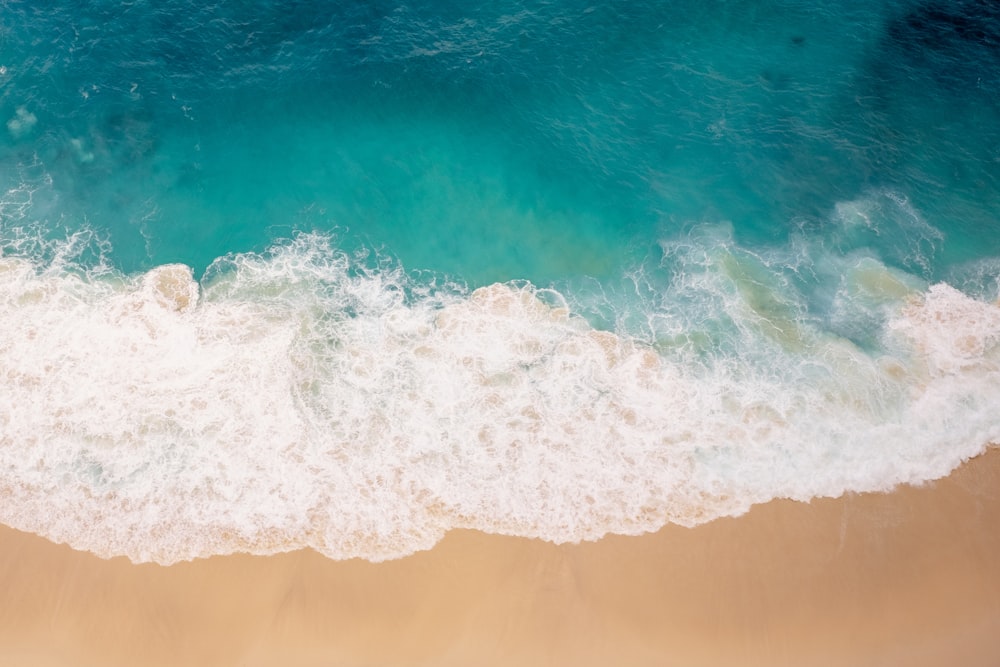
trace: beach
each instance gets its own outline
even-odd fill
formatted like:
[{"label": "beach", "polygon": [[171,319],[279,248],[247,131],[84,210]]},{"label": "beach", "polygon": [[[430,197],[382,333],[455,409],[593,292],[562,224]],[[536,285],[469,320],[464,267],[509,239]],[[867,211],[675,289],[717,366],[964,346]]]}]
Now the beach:
[{"label": "beach", "polygon": [[110,667],[139,665],[272,666],[996,667],[1000,662],[1000,449],[1000,351],[1000,5],[980,0],[512,2],[103,2],[4,0],[0,55],[0,665]]},{"label": "beach", "polygon": [[1000,658],[1000,529],[1000,452],[994,447],[941,480],[884,494],[855,494],[803,503],[777,499],[736,518],[724,518],[691,529],[674,526],[640,537],[610,536],[595,542],[565,545],[465,531],[452,532],[432,550],[389,562],[333,561],[308,550],[266,557],[223,556],[172,565],[133,564],[122,557],[106,560],[6,528],[0,534],[0,663],[30,665],[605,665],[609,664],[702,666],[783,665],[995,665]]}]

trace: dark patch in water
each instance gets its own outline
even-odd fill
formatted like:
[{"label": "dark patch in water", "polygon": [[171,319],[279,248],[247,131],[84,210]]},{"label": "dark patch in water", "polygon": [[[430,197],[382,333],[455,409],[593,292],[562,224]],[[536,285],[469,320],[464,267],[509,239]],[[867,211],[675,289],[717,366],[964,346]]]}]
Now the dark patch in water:
[{"label": "dark patch in water", "polygon": [[935,0],[922,5],[890,23],[887,32],[894,41],[906,47],[914,47],[919,49],[946,50],[967,48],[969,44],[976,44],[992,49],[1000,48],[1000,5],[993,0],[972,0],[945,2]]},{"label": "dark patch in water", "polygon": [[922,4],[887,23],[884,50],[887,57],[881,59],[882,66],[916,79],[923,79],[944,87],[948,93],[990,89],[993,98],[992,89],[1000,80],[1000,4],[993,0],[963,0],[947,2],[935,0]]}]

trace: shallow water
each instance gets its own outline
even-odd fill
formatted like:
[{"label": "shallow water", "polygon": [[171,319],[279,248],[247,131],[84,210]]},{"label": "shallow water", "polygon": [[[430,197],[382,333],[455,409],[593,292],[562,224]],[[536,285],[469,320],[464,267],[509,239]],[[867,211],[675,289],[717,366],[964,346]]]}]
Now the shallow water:
[{"label": "shallow water", "polygon": [[432,10],[395,3],[198,4],[173,3],[4,3],[0,15],[0,288],[0,487],[8,497],[0,521],[102,554],[165,562],[237,550],[267,553],[310,545],[334,558],[399,556],[431,545],[452,527],[570,541],[700,522],[778,497],[807,498],[938,478],[997,438],[1000,212],[1000,14],[989,2],[732,2],[707,8],[698,3],[437,3]]}]

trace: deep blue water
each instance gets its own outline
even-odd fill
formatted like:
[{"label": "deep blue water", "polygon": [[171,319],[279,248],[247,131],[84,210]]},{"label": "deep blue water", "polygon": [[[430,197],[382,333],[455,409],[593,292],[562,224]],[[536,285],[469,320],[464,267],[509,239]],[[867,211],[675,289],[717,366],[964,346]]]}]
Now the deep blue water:
[{"label": "deep blue water", "polygon": [[[200,308],[260,309],[253,329],[303,320],[287,358],[307,377],[290,392],[292,422],[314,424],[306,449],[337,447],[360,437],[378,451],[381,435],[337,431],[347,418],[328,416],[347,400],[324,374],[369,316],[382,336],[393,307],[424,313],[420,332],[448,330],[434,314],[466,301],[473,289],[501,282],[568,311],[584,325],[656,352],[665,369],[702,382],[722,413],[739,403],[734,424],[772,414],[749,436],[705,435],[728,417],[714,417],[671,436],[694,447],[686,456],[714,471],[701,491],[759,502],[775,495],[810,496],[935,476],[984,445],[999,429],[965,372],[984,382],[995,370],[998,333],[990,325],[1000,269],[1000,8],[987,0],[746,0],[706,2],[434,2],[73,2],[0,1],[0,249],[7,260],[26,259],[33,268],[8,286],[6,343],[0,340],[0,377],[19,389],[0,402],[0,445],[19,461],[28,447],[56,448],[66,460],[38,474],[51,477],[104,460],[98,446],[143,448],[163,424],[121,414],[121,426],[97,436],[85,424],[108,418],[98,396],[119,382],[156,403],[174,384],[106,377],[87,365],[83,341],[110,333],[25,344],[27,327],[52,328],[30,307],[52,294],[52,323],[106,305],[109,290],[132,290],[156,267],[184,263],[201,286]],[[914,429],[929,382],[946,376],[967,388],[933,395],[942,416],[964,405],[965,432],[941,416],[948,463],[910,471],[891,437],[870,478],[818,484],[762,481],[732,492],[712,475],[740,463],[741,437],[761,438],[770,457],[800,445],[808,428],[772,438],[767,433],[809,406],[862,405],[861,425],[817,432],[824,451],[790,466],[788,480],[807,478],[816,460],[838,459],[838,442],[876,438],[886,429]],[[161,435],[181,448],[215,440],[238,417],[222,403],[213,422],[198,428],[169,413]],[[585,527],[549,536],[560,540],[634,528],[635,508],[578,519]],[[427,534],[456,525],[550,535],[513,519],[469,519],[475,512],[456,510]],[[512,399],[499,398],[497,418],[514,430],[488,442],[533,443],[538,430],[518,431]],[[75,529],[46,527],[30,510],[51,488],[3,520],[70,539]],[[602,425],[583,449],[616,451],[630,442],[612,422],[623,414]],[[386,370],[385,383],[407,385],[412,409],[434,375],[449,373],[441,361],[417,381]],[[899,342],[900,321],[947,322],[956,340],[914,334]],[[357,405],[358,415],[401,421],[403,447],[414,427],[388,408],[392,396]],[[956,289],[943,315],[911,313],[939,282]],[[662,521],[673,520],[674,479],[643,500]],[[454,438],[453,407],[420,447],[443,447]],[[45,384],[52,373],[74,386],[95,383],[94,398],[72,398]],[[176,370],[176,375],[219,395],[202,371]],[[648,434],[665,432],[653,403],[632,409],[649,412]],[[68,425],[52,415],[94,408],[94,414]],[[331,555],[370,553],[329,538]],[[198,341],[224,339],[231,317],[209,336],[202,321]],[[466,331],[473,351],[480,332],[504,330],[496,322]],[[788,395],[758,408],[769,382]],[[38,352],[40,370],[27,371],[12,361]],[[51,402],[28,417],[23,402],[39,400],[38,390]],[[594,394],[629,402],[615,382]],[[140,548],[86,546],[154,558]],[[155,465],[139,454],[129,479]],[[510,362],[514,378],[537,362]],[[24,483],[26,473],[13,471],[4,484]],[[274,445],[243,433],[262,452]],[[103,472],[83,485],[101,489]],[[750,464],[732,479],[755,476]],[[523,460],[506,472],[524,476]]]}]

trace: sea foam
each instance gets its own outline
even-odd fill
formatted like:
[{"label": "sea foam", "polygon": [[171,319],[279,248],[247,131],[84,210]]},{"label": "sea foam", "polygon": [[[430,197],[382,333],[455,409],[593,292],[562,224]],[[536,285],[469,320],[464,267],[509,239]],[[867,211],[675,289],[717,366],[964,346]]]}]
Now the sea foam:
[{"label": "sea foam", "polygon": [[[1000,438],[995,412],[1000,384],[1000,308],[939,283],[928,288],[869,257],[845,257],[838,300],[885,312],[874,352],[799,317],[787,287],[760,262],[717,243],[697,245],[702,277],[692,267],[673,281],[673,301],[658,301],[659,317],[680,321],[670,309],[692,301],[690,284],[711,282],[736,344],[690,351],[697,332],[659,337],[596,329],[557,292],[519,281],[471,290],[433,278],[414,278],[390,261],[348,255],[320,236],[301,235],[264,253],[231,255],[216,261],[199,283],[186,265],[165,265],[136,276],[64,262],[0,257],[0,522],[99,554],[162,563],[239,551],[265,554],[310,546],[332,558],[390,559],[431,547],[451,528],[465,528],[565,542],[656,530],[669,522],[690,526],[779,497],[803,500],[935,479]],[[746,345],[763,346],[756,356],[739,349]]]}]

